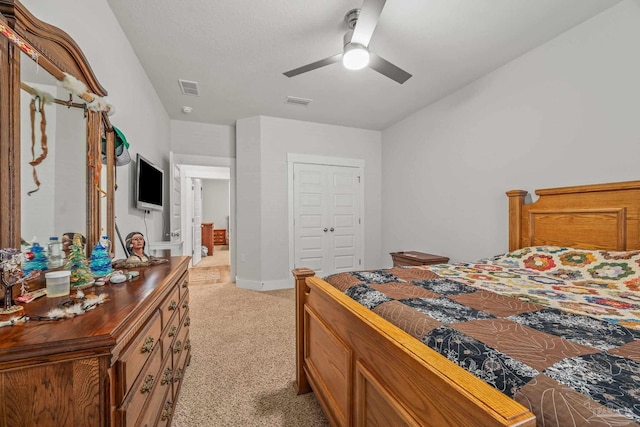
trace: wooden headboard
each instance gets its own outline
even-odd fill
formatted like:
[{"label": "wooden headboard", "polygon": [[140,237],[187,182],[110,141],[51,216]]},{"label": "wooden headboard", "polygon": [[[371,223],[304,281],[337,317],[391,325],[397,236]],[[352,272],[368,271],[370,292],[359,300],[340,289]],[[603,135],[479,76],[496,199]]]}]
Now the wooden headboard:
[{"label": "wooden headboard", "polygon": [[640,250],[640,181],[622,182],[535,190],[539,198],[535,203],[524,204],[528,192],[521,190],[511,190],[506,193],[509,198],[509,250],[515,250],[523,247],[547,245],[606,250]]}]

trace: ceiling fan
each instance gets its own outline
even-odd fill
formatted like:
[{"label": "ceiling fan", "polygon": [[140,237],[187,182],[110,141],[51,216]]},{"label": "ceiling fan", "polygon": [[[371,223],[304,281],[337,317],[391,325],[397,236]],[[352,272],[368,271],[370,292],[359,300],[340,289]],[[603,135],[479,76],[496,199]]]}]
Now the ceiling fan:
[{"label": "ceiling fan", "polygon": [[292,77],[342,60],[344,66],[349,69],[356,70],[361,69],[367,66],[401,84],[413,76],[369,50],[368,46],[380,16],[386,0],[365,0],[361,9],[353,9],[347,12],[344,18],[350,30],[344,35],[344,49],[342,53],[332,56],[283,73],[286,77]]}]

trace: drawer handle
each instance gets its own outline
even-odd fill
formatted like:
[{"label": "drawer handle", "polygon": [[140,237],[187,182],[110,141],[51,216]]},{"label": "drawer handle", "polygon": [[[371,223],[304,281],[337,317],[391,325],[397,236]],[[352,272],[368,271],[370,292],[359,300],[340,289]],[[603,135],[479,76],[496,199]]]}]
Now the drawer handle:
[{"label": "drawer handle", "polygon": [[161,381],[161,385],[165,385],[171,381],[172,370],[171,368],[167,368],[165,369],[163,377]]},{"label": "drawer handle", "polygon": [[184,326],[188,327],[189,325],[190,327],[190,318],[189,316],[185,319],[184,324]]},{"label": "drawer handle", "polygon": [[189,351],[191,348],[190,339],[187,339],[185,343],[184,348],[185,351]]},{"label": "drawer handle", "polygon": [[175,336],[177,330],[177,326],[172,326],[170,329],[169,333],[168,331],[168,336],[171,337]]},{"label": "drawer handle", "polygon": [[187,309],[189,306],[189,302],[187,301],[185,301],[182,306],[183,309]]},{"label": "drawer handle", "polygon": [[184,280],[182,284],[182,288],[187,288],[188,286],[188,280]]},{"label": "drawer handle", "polygon": [[154,380],[154,376],[152,375],[147,375],[147,376],[144,381],[142,386],[139,391],[143,394],[150,392],[152,388]]},{"label": "drawer handle", "polygon": [[177,306],[177,302],[173,300],[172,300],[168,307],[168,310],[171,311],[175,310]]},{"label": "drawer handle", "polygon": [[147,337],[141,349],[141,353],[149,353],[153,350],[154,346],[154,338],[152,337]]},{"label": "drawer handle", "polygon": [[161,419],[163,421],[167,420],[171,415],[172,409],[172,403],[171,401],[167,401],[165,404],[162,414]]},{"label": "drawer handle", "polygon": [[174,376],[174,382],[176,382],[180,381],[183,375],[183,369],[181,368],[179,368]]},{"label": "drawer handle", "polygon": [[182,349],[182,343],[181,341],[177,341],[174,347],[174,354],[175,354],[179,353]]}]

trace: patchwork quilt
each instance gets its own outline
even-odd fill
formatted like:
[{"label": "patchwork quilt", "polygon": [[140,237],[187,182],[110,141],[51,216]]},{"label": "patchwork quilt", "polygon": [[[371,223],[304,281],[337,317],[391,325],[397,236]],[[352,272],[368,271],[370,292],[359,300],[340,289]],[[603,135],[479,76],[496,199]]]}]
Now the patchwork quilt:
[{"label": "patchwork quilt", "polygon": [[407,332],[428,346],[531,410],[536,415],[538,426],[640,426],[640,257],[640,252],[588,251],[570,248],[537,247],[523,249],[473,263],[445,264],[335,274],[324,279],[353,299]]}]

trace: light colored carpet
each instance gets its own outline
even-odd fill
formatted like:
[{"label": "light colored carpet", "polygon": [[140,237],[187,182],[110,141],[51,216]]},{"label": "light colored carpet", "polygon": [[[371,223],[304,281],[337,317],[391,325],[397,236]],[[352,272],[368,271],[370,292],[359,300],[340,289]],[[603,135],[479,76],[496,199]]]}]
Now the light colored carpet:
[{"label": "light colored carpet", "polygon": [[230,282],[230,265],[224,265],[222,266],[200,267],[189,269],[189,283],[203,282],[204,283],[225,283]]},{"label": "light colored carpet", "polygon": [[213,254],[209,256],[202,257],[200,262],[192,268],[201,268],[222,265],[229,265],[229,253],[228,246],[215,246]]},{"label": "light colored carpet", "polygon": [[228,247],[224,247],[216,246],[212,256],[202,257],[200,262],[191,268],[189,270],[189,282],[192,283],[198,282],[219,283],[226,283],[231,281],[230,275],[229,254]]},{"label": "light colored carpet", "polygon": [[329,425],[312,393],[297,396],[293,388],[295,372],[295,324],[294,289],[264,292],[250,291],[236,288],[234,283],[216,284],[199,282],[190,284],[190,336],[192,348],[191,364],[187,369],[173,419],[172,427],[256,427],[268,426],[299,427],[324,427]]}]

